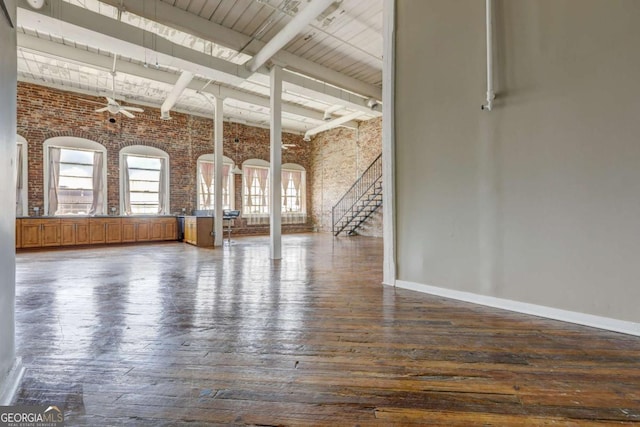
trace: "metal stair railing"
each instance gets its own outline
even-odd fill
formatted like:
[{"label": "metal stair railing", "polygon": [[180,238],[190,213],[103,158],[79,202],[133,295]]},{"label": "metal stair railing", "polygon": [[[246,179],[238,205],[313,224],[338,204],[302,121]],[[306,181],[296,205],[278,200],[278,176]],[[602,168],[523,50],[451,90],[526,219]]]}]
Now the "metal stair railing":
[{"label": "metal stair railing", "polygon": [[[359,202],[366,196],[372,193],[376,195],[381,193],[381,187],[376,185],[382,181],[382,154],[380,154],[345,193],[337,203],[332,207],[332,232],[336,236],[341,232],[353,221],[355,217],[369,205],[371,201],[366,201],[363,206],[359,206]],[[351,234],[356,227],[351,229]]]},{"label": "metal stair railing", "polygon": [[374,187],[373,192],[370,192],[366,199],[359,205],[359,209],[354,213],[350,221],[345,228],[348,228],[347,235],[353,235],[356,230],[382,205],[382,188],[381,187]]}]

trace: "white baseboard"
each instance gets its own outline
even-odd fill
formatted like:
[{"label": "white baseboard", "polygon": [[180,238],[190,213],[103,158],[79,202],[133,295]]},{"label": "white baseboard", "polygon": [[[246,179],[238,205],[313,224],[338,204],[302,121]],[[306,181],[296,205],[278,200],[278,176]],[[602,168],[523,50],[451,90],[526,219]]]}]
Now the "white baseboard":
[{"label": "white baseboard", "polygon": [[17,358],[12,368],[3,382],[0,382],[0,406],[7,406],[11,404],[17,391],[25,371],[21,358]]},{"label": "white baseboard", "polygon": [[396,287],[468,302],[516,312],[538,316],[617,332],[636,336],[640,336],[640,323],[637,323],[582,313],[505,299],[443,288],[406,281],[397,280],[395,284]]}]

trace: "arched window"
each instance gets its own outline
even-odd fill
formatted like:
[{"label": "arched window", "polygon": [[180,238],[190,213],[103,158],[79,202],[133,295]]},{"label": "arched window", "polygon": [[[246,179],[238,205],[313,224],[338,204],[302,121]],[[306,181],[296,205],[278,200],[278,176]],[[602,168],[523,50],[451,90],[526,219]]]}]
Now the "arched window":
[{"label": "arched window", "polygon": [[[197,161],[197,208],[200,210],[214,210],[214,185],[215,179],[214,158],[214,154],[204,154],[199,157]],[[229,158],[223,155],[222,188],[222,203],[223,209],[234,210],[234,181],[232,171],[235,163]]]},{"label": "arched window", "polygon": [[23,216],[28,215],[28,195],[27,191],[28,183],[28,152],[26,139],[19,135],[17,135],[17,145],[16,168],[16,216]]},{"label": "arched window", "polygon": [[[243,216],[247,218],[247,224],[268,224],[270,211],[269,188],[269,163],[263,160],[251,159],[243,162]],[[302,166],[290,163],[282,165],[282,224],[306,223],[306,171]]]},{"label": "arched window", "polygon": [[120,152],[120,211],[126,215],[136,215],[145,214],[150,215],[166,214],[170,211],[169,200],[169,157],[167,153],[157,148],[138,145],[123,148]]},{"label": "arched window", "polygon": [[305,168],[297,164],[289,163],[282,165],[282,224],[305,223],[307,220],[306,215],[307,211],[306,206],[306,173]]},{"label": "arched window", "polygon": [[74,137],[54,137],[45,141],[43,146],[44,158],[44,211],[46,215],[101,215],[106,213],[107,182],[106,177],[106,148],[97,142],[82,138]]},{"label": "arched window", "polygon": [[255,224],[268,223],[269,207],[269,163],[263,160],[257,159],[250,159],[243,162],[243,216],[248,217],[248,224]]}]

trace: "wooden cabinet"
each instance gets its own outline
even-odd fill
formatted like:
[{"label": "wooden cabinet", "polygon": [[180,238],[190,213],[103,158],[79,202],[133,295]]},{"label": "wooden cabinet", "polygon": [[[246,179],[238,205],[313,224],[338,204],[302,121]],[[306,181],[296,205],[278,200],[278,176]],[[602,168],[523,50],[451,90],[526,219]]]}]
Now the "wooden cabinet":
[{"label": "wooden cabinet", "polygon": [[22,247],[21,228],[21,219],[16,219],[15,233],[16,247],[16,248],[20,248]]},{"label": "wooden cabinet", "polygon": [[135,232],[136,224],[133,219],[129,218],[123,218],[122,221],[122,242],[128,243],[129,242],[135,242],[136,240]]},{"label": "wooden cabinet", "polygon": [[153,225],[157,219],[151,218],[139,218],[131,217],[122,219],[122,242],[137,242],[157,240],[162,240],[159,238],[153,238],[151,232]]},{"label": "wooden cabinet", "polygon": [[157,219],[152,219],[149,224],[149,240],[156,241],[163,240],[163,222],[161,217]]},{"label": "wooden cabinet", "polygon": [[184,242],[192,244],[196,244],[196,217],[185,217],[184,228]]},{"label": "wooden cabinet", "polygon": [[89,236],[89,218],[69,218],[69,219],[60,219],[61,240],[60,244],[63,246],[89,244],[90,241]]},{"label": "wooden cabinet", "polygon": [[185,233],[184,242],[198,246],[207,247],[211,247],[214,245],[213,228],[213,217],[205,217],[185,216]]},{"label": "wooden cabinet", "polygon": [[177,240],[177,218],[160,218],[161,230],[161,240]]},{"label": "wooden cabinet", "polygon": [[91,244],[119,243],[122,241],[121,218],[89,218],[89,236]]},{"label": "wooden cabinet", "polygon": [[29,248],[55,246],[60,246],[61,238],[60,223],[60,219],[46,218],[23,218],[21,221],[21,239],[22,241],[21,248]]},{"label": "wooden cabinet", "polygon": [[41,225],[40,221],[36,220],[26,219],[21,220],[21,227],[22,247],[24,248],[41,247]]},{"label": "wooden cabinet", "polygon": [[[31,248],[96,244],[105,244],[127,242],[143,242],[169,240],[177,240],[177,219],[173,217],[84,217],[46,218],[41,217],[37,218],[16,218],[16,248]],[[197,239],[193,239],[196,245]]]}]

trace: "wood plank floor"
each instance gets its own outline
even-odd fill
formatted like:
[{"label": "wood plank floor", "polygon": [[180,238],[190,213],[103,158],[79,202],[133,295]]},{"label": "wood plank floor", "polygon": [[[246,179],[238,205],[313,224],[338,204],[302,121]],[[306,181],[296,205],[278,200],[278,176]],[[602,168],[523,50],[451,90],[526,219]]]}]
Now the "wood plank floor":
[{"label": "wood plank floor", "polygon": [[269,261],[267,237],[236,238],[232,245],[213,250],[174,243],[18,253],[17,258],[17,346],[28,370],[17,398],[17,404],[55,404],[64,408],[68,426],[342,425],[515,426],[603,426],[640,424],[640,338],[463,303],[381,285],[382,240],[362,237],[334,239],[326,234],[284,235],[282,261]]}]

